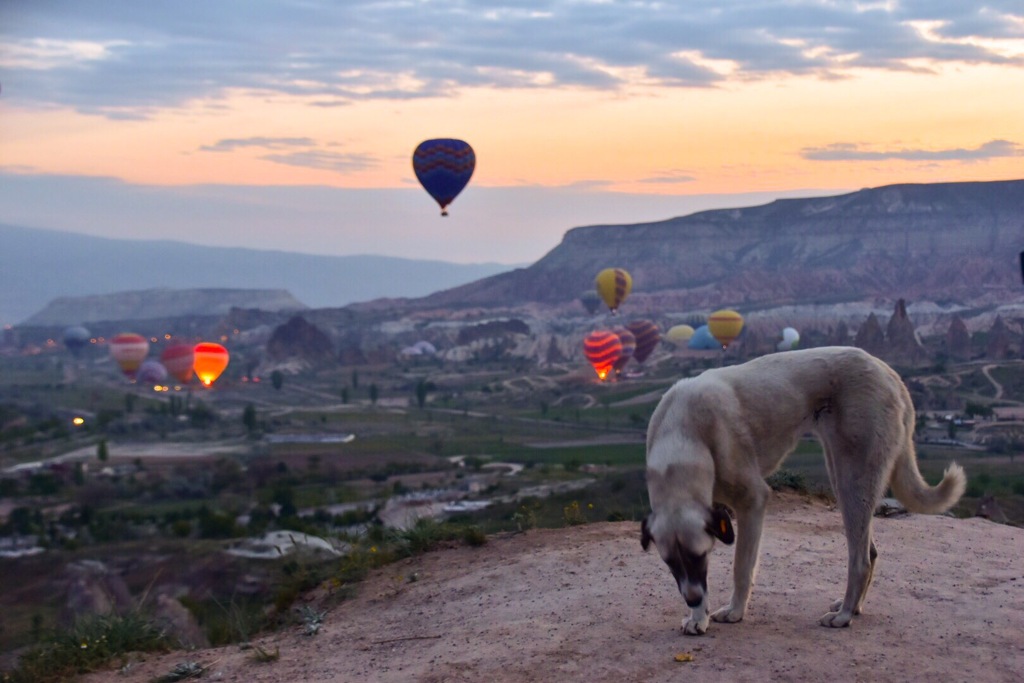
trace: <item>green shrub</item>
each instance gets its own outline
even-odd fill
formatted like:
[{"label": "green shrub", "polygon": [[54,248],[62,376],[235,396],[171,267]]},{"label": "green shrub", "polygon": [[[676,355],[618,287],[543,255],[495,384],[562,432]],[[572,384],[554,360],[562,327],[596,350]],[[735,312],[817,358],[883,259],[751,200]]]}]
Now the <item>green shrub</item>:
[{"label": "green shrub", "polygon": [[772,489],[778,491],[786,489],[802,493],[807,493],[808,489],[806,481],[804,477],[801,473],[784,469],[780,469],[765,479]]},{"label": "green shrub", "polygon": [[168,651],[172,645],[167,635],[148,618],[136,610],[126,615],[94,615],[80,619],[70,628],[53,632],[47,635],[42,643],[31,648],[21,656],[17,668],[4,674],[4,683],[47,683],[67,680],[75,675],[94,671],[131,652],[144,651]]}]

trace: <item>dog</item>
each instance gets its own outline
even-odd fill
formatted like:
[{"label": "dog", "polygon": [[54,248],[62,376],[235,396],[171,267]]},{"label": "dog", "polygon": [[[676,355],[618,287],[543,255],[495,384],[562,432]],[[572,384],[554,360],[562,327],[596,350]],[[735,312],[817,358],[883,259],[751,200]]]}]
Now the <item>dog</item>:
[{"label": "dog", "polygon": [[[709,370],[698,376],[677,382],[662,397],[649,422],[646,450],[646,475],[651,511],[641,525],[641,545],[646,551],[653,541],[691,611],[682,624],[685,635],[705,634],[710,620],[732,624],[743,619],[753,585],[766,507],[771,491],[764,478],[774,472],[807,431],[815,433],[823,445],[829,480],[843,519],[849,552],[846,594],[819,621],[825,627],[846,627],[860,611],[873,577],[878,555],[872,536],[872,514],[888,486],[910,512],[944,513],[958,501],[967,486],[963,468],[950,463],[938,485],[930,488],[918,470],[913,441],[916,415],[908,392],[899,375],[885,363],[857,347],[827,347],[771,354],[740,365]],[[709,614],[707,579],[708,557],[716,541],[735,545],[733,593],[729,604]],[[729,512],[722,505],[734,510],[738,532],[734,532]]]}]

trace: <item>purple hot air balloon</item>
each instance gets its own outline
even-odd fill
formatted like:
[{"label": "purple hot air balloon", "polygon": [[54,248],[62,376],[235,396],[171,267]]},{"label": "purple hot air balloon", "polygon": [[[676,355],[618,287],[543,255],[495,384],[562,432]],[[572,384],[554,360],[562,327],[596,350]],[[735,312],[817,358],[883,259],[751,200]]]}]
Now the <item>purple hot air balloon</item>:
[{"label": "purple hot air balloon", "polygon": [[456,139],[430,139],[419,144],[413,154],[413,168],[417,178],[426,191],[435,199],[441,208],[441,216],[448,216],[446,208],[467,185],[475,168],[475,154],[469,143]]}]

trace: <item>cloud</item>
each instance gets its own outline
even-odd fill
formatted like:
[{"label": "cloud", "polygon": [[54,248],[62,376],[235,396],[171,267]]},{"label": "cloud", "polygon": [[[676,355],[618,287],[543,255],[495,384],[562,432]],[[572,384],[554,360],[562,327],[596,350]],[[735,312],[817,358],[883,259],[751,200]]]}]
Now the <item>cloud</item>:
[{"label": "cloud", "polygon": [[687,183],[696,181],[695,177],[679,170],[671,170],[661,172],[657,175],[641,179],[638,182],[646,184],[672,184]]},{"label": "cloud", "polygon": [[1024,156],[1024,146],[1005,140],[992,140],[972,149],[958,148],[938,150],[900,148],[888,150],[873,150],[854,143],[838,143],[816,148],[805,148],[800,152],[803,158],[816,161],[868,161],[891,160],[922,161],[975,161],[1005,157]]},{"label": "cloud", "polygon": [[815,0],[756,0],[740,3],[579,2],[575,0],[475,0],[424,2],[291,2],[284,0],[185,0],[173,3],[97,0],[88,3],[20,2],[4,8],[3,24],[4,91],[18,93],[19,101],[40,106],[68,106],[91,113],[129,118],[147,116],[157,108],[181,106],[192,99],[221,97],[231,89],[306,97],[321,107],[371,99],[400,99],[447,96],[465,87],[620,89],[627,86],[705,87],[733,79],[752,80],[785,73],[833,77],[853,69],[904,70],[940,63],[985,63],[1024,66],[1024,13],[1019,0],[988,0],[984,3],[929,0],[822,2]]},{"label": "cloud", "polygon": [[330,170],[344,173],[366,169],[377,165],[377,159],[368,154],[348,154],[315,150],[306,150],[284,154],[271,154],[262,156],[261,159],[292,166]]},{"label": "cloud", "polygon": [[282,137],[276,138],[259,136],[247,138],[222,139],[211,145],[204,145],[200,147],[200,151],[221,152],[230,152],[240,148],[253,147],[275,150],[298,146],[303,147],[310,147],[316,145],[312,139],[304,137]]}]

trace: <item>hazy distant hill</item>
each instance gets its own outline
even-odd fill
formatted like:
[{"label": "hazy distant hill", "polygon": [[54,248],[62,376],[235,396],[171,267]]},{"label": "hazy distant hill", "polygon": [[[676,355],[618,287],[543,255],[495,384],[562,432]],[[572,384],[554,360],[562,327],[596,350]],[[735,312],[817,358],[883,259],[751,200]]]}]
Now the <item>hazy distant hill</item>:
[{"label": "hazy distant hill", "polygon": [[177,242],[120,240],[0,224],[0,323],[19,323],[58,297],[102,294],[157,288],[230,288],[285,289],[310,307],[332,307],[384,297],[416,297],[483,278],[510,269],[502,264],[464,264],[374,256],[320,256],[274,251],[208,247]]},{"label": "hazy distant hill", "polygon": [[592,290],[594,276],[601,268],[625,267],[633,277],[633,292],[627,306],[633,311],[697,310],[726,305],[751,308],[873,299],[973,303],[1013,302],[1024,297],[1016,255],[1024,248],[1024,180],[998,182],[896,185],[864,190],[840,196],[781,200],[750,208],[707,211],[655,223],[582,227],[568,231],[559,245],[533,265],[408,302],[411,306],[448,307],[474,306],[497,307],[534,302],[555,305],[571,302],[584,291]]},{"label": "hazy distant hill", "polygon": [[285,290],[241,289],[155,289],[78,297],[60,297],[50,302],[44,309],[25,320],[24,325],[53,326],[105,321],[143,320],[198,316],[226,316],[234,307],[275,312],[300,310],[308,308]]}]

